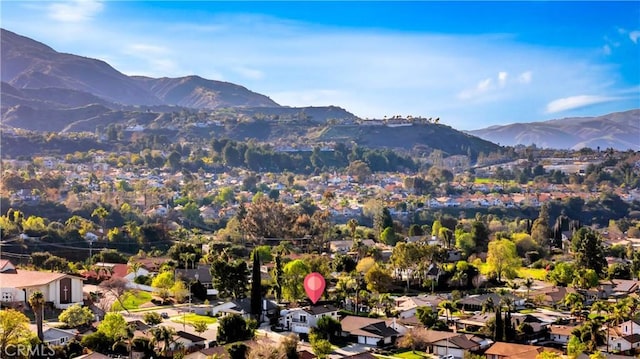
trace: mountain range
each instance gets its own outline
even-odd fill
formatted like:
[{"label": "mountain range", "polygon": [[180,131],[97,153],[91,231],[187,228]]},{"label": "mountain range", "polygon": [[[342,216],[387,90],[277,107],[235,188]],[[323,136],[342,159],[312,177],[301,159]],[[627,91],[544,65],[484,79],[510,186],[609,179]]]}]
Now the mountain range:
[{"label": "mountain range", "polygon": [[[0,28],[1,56],[0,113],[3,127],[52,132],[90,132],[115,124],[125,127],[139,125],[172,136],[209,136],[226,137],[242,140],[253,138],[259,141],[305,144],[336,141],[357,143],[370,147],[386,147],[407,149],[438,149],[448,154],[488,153],[499,149],[498,142],[504,145],[531,142],[539,145],[563,148],[591,146],[629,148],[634,144],[633,135],[638,133],[638,112],[608,117],[606,123],[599,118],[591,121],[593,129],[587,131],[584,124],[578,125],[582,131],[560,126],[561,120],[553,125],[522,124],[491,128],[464,133],[442,124],[424,122],[408,127],[357,125],[362,120],[346,110],[336,106],[292,107],[280,105],[268,97],[233,83],[211,80],[196,76],[154,78],[139,76],[127,76],[101,60],[58,52],[47,45]],[[208,113],[215,118],[233,119],[221,126],[209,123],[185,122],[185,118],[201,112]],[[607,127],[599,130],[600,123]],[[495,136],[503,133],[505,138]]]},{"label": "mountain range", "polygon": [[540,122],[524,123],[517,123],[500,126],[493,126],[467,132],[473,135],[503,145],[529,145],[534,144],[539,147],[577,150],[585,147],[594,148],[612,148],[620,150],[625,150],[629,149],[640,150],[640,109],[613,113],[595,117],[579,117],[558,119]]}]

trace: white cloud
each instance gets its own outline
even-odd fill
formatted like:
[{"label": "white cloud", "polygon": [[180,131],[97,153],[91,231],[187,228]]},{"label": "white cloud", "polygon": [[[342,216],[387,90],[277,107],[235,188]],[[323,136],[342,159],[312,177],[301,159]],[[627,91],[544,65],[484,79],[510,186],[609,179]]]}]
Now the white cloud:
[{"label": "white cloud", "polygon": [[503,71],[498,73],[498,80],[500,87],[504,87],[506,84],[508,76],[508,73]]},{"label": "white cloud", "polygon": [[594,95],[578,95],[557,99],[552,101],[547,104],[546,109],[546,113],[555,113],[581,108],[592,105],[613,101],[619,99],[615,97],[602,96]]},{"label": "white cloud", "polygon": [[607,55],[611,55],[612,51],[612,50],[610,46],[611,45],[605,44],[602,49],[603,54],[609,56]]},{"label": "white cloud", "polygon": [[127,47],[126,53],[133,55],[139,54],[141,53],[161,55],[162,54],[166,54],[170,51],[166,47],[148,44],[136,43],[137,44],[132,44]]},{"label": "white cloud", "polygon": [[458,99],[465,100],[478,99],[484,96],[493,95],[493,99],[498,98],[494,95],[505,94],[503,89],[514,84],[527,84],[531,82],[531,71],[522,72],[515,80],[510,80],[509,75],[507,71],[499,71],[495,79],[490,77],[478,82],[473,88],[465,89],[457,94]]},{"label": "white cloud", "polygon": [[264,78],[264,72],[260,70],[243,66],[239,66],[234,68],[233,67],[233,71],[244,77],[248,79],[256,80],[260,80]]},{"label": "white cloud", "polygon": [[637,44],[639,39],[640,39],[640,30],[634,30],[636,31],[631,31],[629,34],[629,38],[636,44]]},{"label": "white cloud", "polygon": [[532,73],[531,71],[527,71],[522,73],[518,76],[518,82],[522,83],[523,84],[527,84],[531,83],[532,79]]},{"label": "white cloud", "polygon": [[76,0],[72,1],[58,2],[53,3],[48,6],[48,16],[57,21],[74,23],[86,21],[92,19],[97,14],[103,10],[104,6],[102,2],[98,0]]}]

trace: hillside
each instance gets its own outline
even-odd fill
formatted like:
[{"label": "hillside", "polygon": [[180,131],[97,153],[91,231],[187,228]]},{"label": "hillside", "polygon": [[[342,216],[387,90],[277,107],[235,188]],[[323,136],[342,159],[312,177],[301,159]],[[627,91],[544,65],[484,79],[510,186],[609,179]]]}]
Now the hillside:
[{"label": "hillside", "polygon": [[268,97],[236,84],[206,79],[195,75],[178,78],[156,78],[125,75],[103,61],[59,52],[44,44],[2,29],[0,33],[2,50],[1,114],[3,127],[52,132],[95,132],[116,124],[122,139],[130,138],[133,131],[127,128],[137,128],[135,138],[162,133],[172,140],[219,137],[231,138],[240,141],[252,139],[281,146],[299,145],[305,147],[313,144],[334,142],[353,143],[368,147],[426,151],[438,149],[448,154],[470,154],[474,157],[481,152],[488,153],[499,149],[497,145],[455,130],[447,126],[434,124],[416,124],[410,127],[374,126],[360,124],[357,116],[340,107],[332,106],[295,107],[281,106]]},{"label": "hillside", "polygon": [[484,129],[468,131],[472,135],[503,145],[528,145],[535,144],[539,147],[566,149],[566,148],[577,149],[586,147],[595,148],[599,147],[603,149],[609,147],[620,150],[634,149],[632,150],[640,150],[640,108],[628,111],[615,113],[594,117],[566,118],[541,122],[525,123],[517,123],[501,126],[492,126]]}]

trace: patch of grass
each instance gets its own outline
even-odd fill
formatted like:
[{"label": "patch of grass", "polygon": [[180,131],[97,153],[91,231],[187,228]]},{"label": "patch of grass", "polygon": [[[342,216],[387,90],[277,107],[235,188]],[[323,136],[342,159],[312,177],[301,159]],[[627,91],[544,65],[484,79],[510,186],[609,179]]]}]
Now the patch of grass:
[{"label": "patch of grass", "polygon": [[174,322],[182,324],[184,323],[188,324],[192,324],[199,321],[203,321],[208,324],[213,324],[217,322],[217,318],[191,313],[189,314],[172,317],[170,320]]},{"label": "patch of grass", "polygon": [[524,314],[531,314],[537,311],[533,309],[522,309],[524,310],[520,310],[519,313]]},{"label": "patch of grass", "polygon": [[547,272],[546,270],[542,268],[538,269],[532,268],[523,268],[525,267],[517,269],[517,273],[518,277],[524,279],[530,278],[544,281],[546,278]]},{"label": "patch of grass", "polygon": [[125,309],[131,310],[132,309],[137,309],[143,304],[150,302],[152,298],[151,294],[147,292],[141,291],[131,291],[126,293],[120,298],[125,308],[123,308],[118,301],[114,302],[112,309],[118,311]]},{"label": "patch of grass", "polygon": [[496,181],[490,178],[475,178],[474,181],[475,184],[487,184],[495,182]]},{"label": "patch of grass", "polygon": [[396,357],[404,359],[420,359],[428,358],[432,357],[428,355],[424,352],[418,351],[413,352],[410,350],[407,351],[395,354],[394,357]]}]

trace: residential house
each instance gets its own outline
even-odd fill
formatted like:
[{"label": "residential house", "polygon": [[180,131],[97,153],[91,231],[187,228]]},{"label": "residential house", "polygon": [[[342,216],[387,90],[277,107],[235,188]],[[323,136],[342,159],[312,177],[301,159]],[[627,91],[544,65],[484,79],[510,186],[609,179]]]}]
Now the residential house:
[{"label": "residential house", "polygon": [[[247,298],[238,299],[217,305],[211,309],[211,313],[213,316],[217,315],[221,315],[223,316],[233,314],[238,314],[242,316],[246,319],[252,318],[251,307],[251,300],[248,296]],[[278,314],[279,308],[277,304],[269,300],[263,299],[261,322],[269,320],[276,317]]]},{"label": "residential house", "polygon": [[412,317],[416,315],[417,308],[425,306],[436,310],[439,303],[446,299],[446,298],[434,295],[421,295],[417,296],[405,296],[399,297],[395,299],[395,306],[394,310],[398,313],[398,318],[404,319]]},{"label": "residential house", "polygon": [[640,293],[640,281],[636,280],[614,279],[609,280],[604,280],[599,283],[598,291],[600,298],[623,298],[633,293]]},{"label": "residential house", "polygon": [[392,321],[388,322],[382,319],[360,317],[356,316],[347,316],[341,320],[343,336],[348,337],[359,344],[375,346],[385,346],[394,344],[396,340],[406,329]]},{"label": "residential house", "polygon": [[303,308],[295,308],[281,311],[279,322],[282,327],[289,331],[296,333],[309,333],[311,327],[317,327],[317,322],[321,317],[329,316],[339,321],[338,308],[331,305],[317,305]]},{"label": "residential house", "polygon": [[42,292],[46,302],[50,303],[56,308],[61,309],[65,309],[74,304],[83,304],[83,278],[62,273],[33,271],[17,269],[9,260],[0,260],[0,301],[16,305],[27,305],[28,299],[33,292],[38,291]]},{"label": "residential house", "polygon": [[537,355],[545,351],[552,351],[561,354],[563,352],[552,349],[539,346],[518,344],[499,342],[495,342],[485,353],[487,359],[511,359],[509,358],[518,359],[536,359]]},{"label": "residential house", "polygon": [[499,305],[501,301],[504,297],[510,298],[513,302],[516,307],[524,306],[525,300],[521,298],[508,294],[502,296],[496,293],[487,293],[489,294],[475,295],[467,296],[459,301],[465,311],[478,311],[482,310],[483,304],[491,298],[495,306]]},{"label": "residential house", "polygon": [[434,354],[440,356],[452,355],[454,358],[459,359],[465,358],[468,354],[482,349],[482,345],[488,346],[491,342],[479,337],[471,335],[457,333],[429,330],[425,330],[425,337],[426,347],[425,351],[430,354]]},{"label": "residential house", "polygon": [[549,339],[554,342],[560,344],[567,345],[572,335],[572,331],[576,328],[576,326],[556,325],[550,325],[549,330]]},{"label": "residential house", "polygon": [[[75,338],[79,335],[78,331],[73,329],[62,329],[50,326],[46,322],[43,325],[43,342],[48,345],[64,345],[71,340]],[[37,330],[36,324],[32,325],[28,325],[34,334]]]},{"label": "residential house", "polygon": [[627,320],[616,327],[608,329],[608,344],[611,349],[622,352],[639,349],[640,347],[640,320]]},{"label": "residential house", "polygon": [[554,286],[550,287],[546,287],[530,292],[529,298],[532,298],[533,302],[539,305],[554,307],[561,305],[565,297],[569,293],[576,293],[575,289],[567,287]]},{"label": "residential house", "polygon": [[174,343],[180,343],[183,347],[189,351],[193,350],[195,348],[200,349],[204,349],[206,346],[206,339],[196,335],[180,330],[176,332],[176,334],[174,337]]},{"label": "residential house", "polygon": [[210,267],[205,265],[198,265],[198,267],[194,269],[176,269],[175,271],[176,277],[180,278],[185,281],[188,282],[195,279],[197,274],[197,279],[207,290],[207,296],[214,296],[218,294],[218,292],[213,286],[212,280],[212,276],[210,271]]}]

